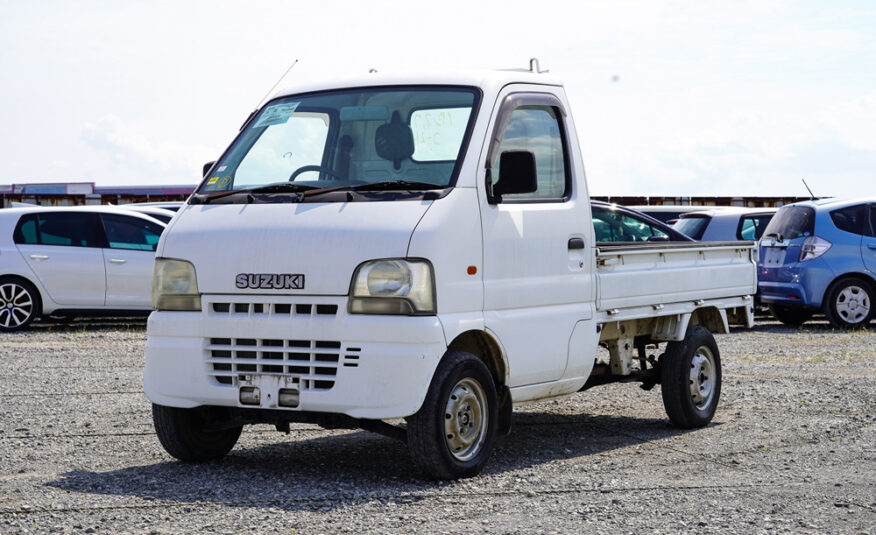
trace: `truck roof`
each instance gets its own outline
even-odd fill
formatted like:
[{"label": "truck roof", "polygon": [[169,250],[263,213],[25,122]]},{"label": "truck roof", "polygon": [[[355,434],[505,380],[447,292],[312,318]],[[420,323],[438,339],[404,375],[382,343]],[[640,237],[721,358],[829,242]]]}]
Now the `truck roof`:
[{"label": "truck roof", "polygon": [[418,73],[404,72],[400,73],[384,72],[367,73],[346,77],[329,77],[322,79],[310,78],[286,87],[274,94],[273,98],[294,94],[318,91],[365,87],[411,85],[437,85],[470,86],[478,87],[484,90],[497,90],[506,85],[516,83],[562,86],[560,80],[545,74],[536,73],[526,70],[481,70],[479,71],[459,71],[448,73]]}]

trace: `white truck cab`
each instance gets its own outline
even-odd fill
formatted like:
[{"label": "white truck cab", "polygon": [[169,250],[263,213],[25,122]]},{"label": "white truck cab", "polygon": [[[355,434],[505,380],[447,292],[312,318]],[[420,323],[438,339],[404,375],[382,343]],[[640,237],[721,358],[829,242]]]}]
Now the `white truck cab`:
[{"label": "white truck cab", "polygon": [[[416,466],[428,477],[447,479],[476,475],[488,460],[497,433],[510,431],[512,404],[564,395],[607,382],[639,380],[648,388],[660,383],[670,421],[681,427],[703,426],[712,419],[720,393],[720,357],[711,332],[728,332],[728,324],[752,325],[751,298],[756,288],[752,242],[595,245],[584,167],[563,85],[538,73],[495,72],[447,76],[365,77],[284,91],[254,113],[162,236],[157,253],[144,378],[159,438],[169,454],[186,461],[219,458],[232,449],[245,423],[271,423],[285,431],[291,421],[364,428],[407,440]],[[661,358],[647,357],[647,347],[667,343]],[[599,343],[610,349],[607,362],[596,361]],[[405,417],[404,426],[383,422]]]}]

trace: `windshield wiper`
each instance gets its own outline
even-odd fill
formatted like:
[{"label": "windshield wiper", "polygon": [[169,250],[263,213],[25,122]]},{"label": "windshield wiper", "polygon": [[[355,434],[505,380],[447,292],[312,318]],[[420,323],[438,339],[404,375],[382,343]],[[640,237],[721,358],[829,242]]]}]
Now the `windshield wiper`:
[{"label": "windshield wiper", "polygon": [[371,190],[375,191],[394,190],[426,190],[443,189],[448,186],[431,183],[418,181],[394,180],[355,185],[350,188],[359,191],[367,191]]},{"label": "windshield wiper", "polygon": [[763,238],[774,237],[776,237],[780,243],[781,242],[784,241],[782,236],[781,233],[768,233],[763,236]]},{"label": "windshield wiper", "polygon": [[316,189],[316,187],[299,184],[285,183],[275,183],[259,187],[235,190],[230,190],[217,193],[211,195],[207,194],[201,194],[198,199],[204,204],[208,204],[215,200],[237,194],[245,194],[249,196],[260,193],[281,193],[285,192],[298,193]]}]

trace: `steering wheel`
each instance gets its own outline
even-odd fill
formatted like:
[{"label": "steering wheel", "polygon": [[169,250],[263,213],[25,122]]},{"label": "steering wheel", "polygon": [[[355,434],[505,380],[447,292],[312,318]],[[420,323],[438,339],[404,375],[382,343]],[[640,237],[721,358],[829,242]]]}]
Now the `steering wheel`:
[{"label": "steering wheel", "polygon": [[318,165],[305,165],[295,170],[291,175],[288,180],[290,182],[294,180],[297,176],[305,172],[314,171],[318,171],[332,176],[342,180],[345,178],[332,169],[324,166]]}]

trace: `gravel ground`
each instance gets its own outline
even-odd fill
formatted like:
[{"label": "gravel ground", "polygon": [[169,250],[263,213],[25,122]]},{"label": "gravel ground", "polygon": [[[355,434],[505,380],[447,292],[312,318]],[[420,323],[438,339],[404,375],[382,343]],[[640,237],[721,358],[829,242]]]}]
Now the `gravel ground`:
[{"label": "gravel ground", "polygon": [[288,437],[267,426],[247,427],[234,451],[222,461],[194,466],[175,462],[164,452],[153,433],[150,406],[141,390],[145,324],[104,320],[63,326],[37,325],[31,332],[0,336],[0,360],[7,368],[0,378],[0,533],[412,533],[861,533],[876,534],[876,331],[839,332],[816,320],[798,330],[761,320],[755,328],[717,337],[725,372],[722,397],[714,422],[702,430],[682,431],[668,426],[658,388],[646,393],[633,384],[608,385],[565,398],[516,408],[512,435],[501,441],[482,476],[458,482],[438,483],[414,479],[405,444],[363,431],[324,430],[314,425],[294,425]]}]

